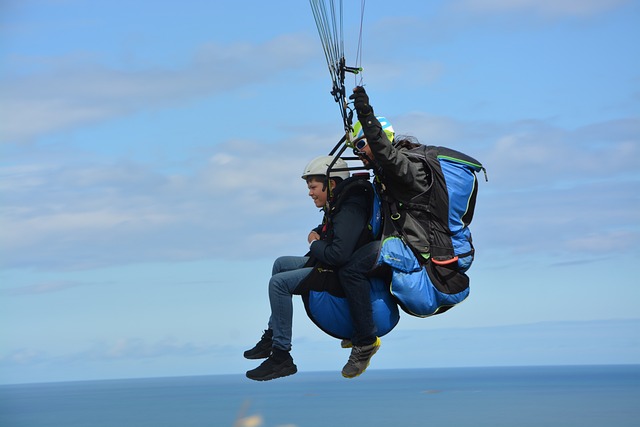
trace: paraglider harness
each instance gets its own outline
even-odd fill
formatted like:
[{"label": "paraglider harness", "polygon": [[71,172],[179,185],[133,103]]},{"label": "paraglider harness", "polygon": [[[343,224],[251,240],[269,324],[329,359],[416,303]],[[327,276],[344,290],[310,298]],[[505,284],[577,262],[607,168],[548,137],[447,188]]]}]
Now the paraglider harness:
[{"label": "paraglider harness", "polygon": [[474,213],[477,195],[477,173],[485,169],[478,161],[460,152],[444,147],[420,145],[415,148],[401,150],[407,157],[425,171],[427,179],[424,191],[408,200],[398,200],[378,181],[378,185],[383,188],[381,194],[385,223],[378,263],[388,265],[392,269],[391,291],[401,308],[409,314],[419,317],[426,317],[442,313],[467,298],[469,291],[469,279],[465,272],[471,267],[475,252],[469,227]]},{"label": "paraglider harness", "polygon": [[[438,265],[449,265],[460,271],[467,271],[473,259],[474,251],[471,236],[468,227],[473,218],[478,190],[476,173],[486,169],[476,160],[465,154],[445,147],[421,145],[404,152],[412,162],[419,163],[427,175],[427,190],[409,200],[397,200],[388,191],[384,192],[385,217],[390,219],[389,223],[393,225],[393,231],[401,237],[419,259],[429,260]],[[386,229],[384,234],[389,235],[391,230]]]}]

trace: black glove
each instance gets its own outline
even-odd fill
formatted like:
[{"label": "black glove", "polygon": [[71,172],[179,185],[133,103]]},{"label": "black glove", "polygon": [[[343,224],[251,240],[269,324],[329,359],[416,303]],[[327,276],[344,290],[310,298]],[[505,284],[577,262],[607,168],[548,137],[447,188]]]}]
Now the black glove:
[{"label": "black glove", "polygon": [[372,107],[369,104],[369,98],[365,90],[362,86],[358,86],[353,90],[353,94],[349,98],[354,100],[354,106],[359,117],[363,117],[368,115],[372,113],[373,111]]}]

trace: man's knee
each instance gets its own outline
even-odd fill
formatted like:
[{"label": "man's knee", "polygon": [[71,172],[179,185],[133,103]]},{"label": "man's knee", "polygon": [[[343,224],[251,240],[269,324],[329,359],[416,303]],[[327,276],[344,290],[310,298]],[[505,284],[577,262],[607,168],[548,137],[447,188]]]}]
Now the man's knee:
[{"label": "man's knee", "polygon": [[269,290],[269,293],[276,293],[280,294],[284,293],[286,287],[284,283],[284,282],[280,276],[280,274],[275,274],[270,278],[268,286]]},{"label": "man's knee", "polygon": [[281,256],[277,258],[276,259],[273,264],[272,271],[272,275],[275,275],[283,271],[283,262],[284,258],[285,257]]},{"label": "man's knee", "polygon": [[341,281],[350,277],[355,273],[354,264],[352,263],[347,263],[339,268],[337,273],[338,277]]}]

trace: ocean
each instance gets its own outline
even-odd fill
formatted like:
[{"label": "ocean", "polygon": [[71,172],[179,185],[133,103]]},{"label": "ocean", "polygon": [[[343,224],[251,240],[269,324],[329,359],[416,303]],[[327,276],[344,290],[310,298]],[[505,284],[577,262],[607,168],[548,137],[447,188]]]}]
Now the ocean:
[{"label": "ocean", "polygon": [[301,372],[290,377],[266,382],[252,382],[242,374],[189,377],[109,380],[0,386],[0,427],[342,427],[412,427],[434,426],[457,427],[597,427],[640,426],[640,364],[610,366],[499,367],[389,370],[369,370],[360,377],[350,380],[342,378],[339,372]]}]

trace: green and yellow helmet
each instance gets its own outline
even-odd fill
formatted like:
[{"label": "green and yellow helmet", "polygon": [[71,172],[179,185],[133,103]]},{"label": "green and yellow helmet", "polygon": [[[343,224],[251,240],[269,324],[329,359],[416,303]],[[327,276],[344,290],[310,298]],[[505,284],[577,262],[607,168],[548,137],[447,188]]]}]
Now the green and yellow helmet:
[{"label": "green and yellow helmet", "polygon": [[[395,133],[393,128],[389,121],[384,117],[380,116],[376,116],[381,125],[383,130],[390,142],[393,142],[394,140]],[[357,121],[353,127],[352,137],[352,141],[355,141],[360,138],[364,136],[363,130],[360,121]]]}]

